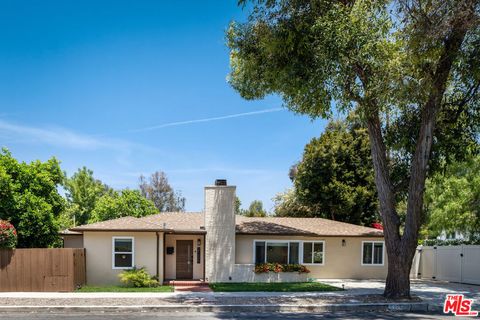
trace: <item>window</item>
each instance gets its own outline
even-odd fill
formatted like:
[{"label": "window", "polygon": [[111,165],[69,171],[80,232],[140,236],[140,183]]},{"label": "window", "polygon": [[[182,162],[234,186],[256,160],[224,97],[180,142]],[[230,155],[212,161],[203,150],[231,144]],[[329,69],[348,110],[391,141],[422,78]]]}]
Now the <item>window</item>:
[{"label": "window", "polygon": [[[301,253],[302,253],[302,241],[272,240],[260,240],[258,241],[254,241],[254,264],[267,263],[296,264],[301,263],[302,259]],[[304,245],[311,246],[314,244],[314,262],[312,262],[312,249],[310,249],[310,255],[309,262],[307,262],[303,259],[304,263],[323,263],[323,242],[305,242]]]},{"label": "window", "polygon": [[287,264],[288,262],[288,249],[289,243],[287,242],[267,242],[267,246],[266,261],[268,263],[276,263]]},{"label": "window", "polygon": [[112,237],[112,245],[113,249],[112,256],[112,269],[129,269],[133,268],[134,264],[134,237]]},{"label": "window", "polygon": [[308,264],[323,264],[324,262],[324,243],[323,241],[321,242],[304,242],[303,245],[303,263]]},{"label": "window", "polygon": [[384,242],[376,241],[371,241],[369,242],[362,242],[362,265],[383,265],[384,247]]},{"label": "window", "polygon": [[291,264],[297,264],[300,262],[299,255],[299,247],[300,243],[298,242],[290,242],[289,245],[289,258],[288,263]]},{"label": "window", "polygon": [[265,263],[265,242],[263,241],[259,241],[255,242],[255,264]]}]

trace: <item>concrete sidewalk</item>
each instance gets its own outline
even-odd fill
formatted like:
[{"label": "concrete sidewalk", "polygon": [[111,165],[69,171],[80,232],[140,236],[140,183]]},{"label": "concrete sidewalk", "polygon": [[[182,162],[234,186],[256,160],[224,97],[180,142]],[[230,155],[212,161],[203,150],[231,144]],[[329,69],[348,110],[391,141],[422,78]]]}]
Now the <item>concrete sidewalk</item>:
[{"label": "concrete sidewalk", "polygon": [[[474,299],[474,305],[478,311],[480,308],[480,286],[476,285],[448,282],[444,281],[422,280],[415,280],[411,280],[411,294],[418,297],[433,306],[442,307],[447,294],[464,294],[466,298]],[[376,280],[356,280],[334,279],[321,279],[318,281],[328,284],[339,287],[343,285],[347,292],[360,295],[371,294],[382,294],[385,286],[385,282]]]},{"label": "concrete sidewalk", "polygon": [[331,292],[245,292],[173,292],[169,293],[155,292],[132,293],[124,292],[89,293],[85,292],[56,293],[42,292],[30,292],[0,293],[0,311],[73,311],[83,311],[87,310],[108,311],[116,310],[169,311],[181,312],[188,311],[216,312],[225,311],[235,311],[242,312],[254,310],[269,312],[277,311],[288,312],[297,312],[346,311],[356,310],[389,311],[416,311],[439,310],[447,293],[463,293],[469,298],[475,299],[477,307],[480,297],[480,287],[436,281],[412,281],[412,293],[420,297],[412,300],[392,301],[381,297],[385,283],[378,281],[336,280],[329,279],[322,282],[340,287],[344,286],[346,290]]}]

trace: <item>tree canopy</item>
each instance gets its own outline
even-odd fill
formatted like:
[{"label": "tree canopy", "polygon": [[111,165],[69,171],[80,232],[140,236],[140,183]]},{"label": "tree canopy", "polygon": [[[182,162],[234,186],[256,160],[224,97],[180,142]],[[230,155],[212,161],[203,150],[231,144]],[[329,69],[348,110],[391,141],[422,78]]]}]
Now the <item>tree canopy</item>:
[{"label": "tree canopy", "polygon": [[58,162],[55,158],[42,162],[37,160],[30,163],[20,162],[13,158],[9,151],[3,149],[0,153],[0,220],[6,220],[13,224],[18,234],[18,242],[17,247],[21,248],[40,247],[50,247],[56,245],[59,240],[57,219],[65,206],[65,199],[58,193],[58,188],[63,180],[63,175]]},{"label": "tree canopy", "polygon": [[[331,121],[319,138],[312,139],[305,147],[302,159],[296,166],[295,173],[290,174],[294,182],[294,195],[289,195],[284,206],[289,207],[292,213],[284,212],[283,215],[321,217],[339,221],[369,226],[379,220],[377,195],[375,190],[374,175],[369,144],[368,133],[351,117],[349,121]],[[282,204],[281,211],[286,211]]]},{"label": "tree canopy", "polygon": [[250,204],[247,210],[241,210],[241,214],[248,217],[266,217],[267,215],[266,209],[265,211],[263,207],[263,202],[259,200],[253,200]]},{"label": "tree canopy", "polygon": [[[289,110],[316,118],[330,116],[334,110],[344,112],[356,108],[369,134],[375,179],[389,260],[385,296],[393,298],[410,296],[409,272],[417,243],[419,230],[424,216],[423,199],[426,180],[431,157],[448,158],[446,154],[438,155],[441,151],[467,150],[467,146],[447,147],[459,136],[476,145],[468,130],[477,135],[479,110],[480,56],[479,0],[394,1],[360,0],[341,1],[335,0],[254,0],[247,22],[233,22],[227,32],[231,68],[229,83],[246,99],[258,99],[270,94],[279,94]],[[403,227],[397,210],[397,202],[406,199],[406,213]],[[437,125],[454,121],[444,128]],[[243,6],[248,1],[239,1]]]},{"label": "tree canopy", "polygon": [[102,196],[113,192],[114,190],[99,180],[94,178],[92,170],[82,167],[69,178],[65,177],[64,187],[66,191],[67,206],[65,214],[64,214],[68,220],[66,227],[71,227],[75,222],[75,225],[82,225],[87,223],[90,219],[97,202]]},{"label": "tree canopy", "polygon": [[157,209],[152,201],[147,199],[137,190],[124,189],[119,192],[115,191],[99,198],[93,211],[89,223],[108,220],[127,216],[140,217],[158,213]]},{"label": "tree canopy", "polygon": [[427,185],[425,197],[425,204],[427,215],[426,229],[430,237],[435,237],[443,232],[448,233],[452,233],[459,232],[467,236],[474,234],[480,234],[480,155],[463,162],[452,163],[444,173],[438,173],[431,178],[427,180]]},{"label": "tree canopy", "polygon": [[186,199],[181,194],[181,192],[174,190],[168,181],[167,175],[162,171],[156,171],[150,176],[148,180],[143,176],[140,176],[140,190],[142,195],[153,202],[158,210],[161,212],[171,212],[184,211]]}]

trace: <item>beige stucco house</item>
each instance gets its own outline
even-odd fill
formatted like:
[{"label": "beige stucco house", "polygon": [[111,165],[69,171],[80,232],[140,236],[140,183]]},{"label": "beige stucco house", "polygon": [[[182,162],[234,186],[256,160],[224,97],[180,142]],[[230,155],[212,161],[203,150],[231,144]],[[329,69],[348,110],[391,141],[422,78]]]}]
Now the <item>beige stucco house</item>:
[{"label": "beige stucco house", "polygon": [[[127,217],[75,227],[70,231],[82,234],[81,241],[77,235],[64,237],[64,247],[77,247],[81,244],[86,250],[87,284],[94,285],[118,283],[118,275],[122,270],[134,267],[144,267],[161,281],[176,279],[197,279],[212,282],[302,281],[313,278],[385,279],[387,271],[386,251],[381,230],[318,218],[282,218],[278,217],[252,218],[234,215],[235,187],[226,185],[225,180],[218,180],[215,185],[205,187],[205,212],[193,213],[162,213],[141,218]],[[306,275],[293,272],[258,274],[254,273],[255,263],[274,262],[306,265],[311,272]]]}]

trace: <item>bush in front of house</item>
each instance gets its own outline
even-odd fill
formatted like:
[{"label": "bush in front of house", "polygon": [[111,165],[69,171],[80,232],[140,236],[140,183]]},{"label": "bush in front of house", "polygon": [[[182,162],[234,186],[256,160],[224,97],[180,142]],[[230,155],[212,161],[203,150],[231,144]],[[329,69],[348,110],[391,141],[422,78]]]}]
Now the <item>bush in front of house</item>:
[{"label": "bush in front of house", "polygon": [[448,246],[469,245],[480,245],[480,235],[473,235],[468,239],[448,239],[444,240],[436,239],[427,239],[419,241],[419,244],[425,246]]},{"label": "bush in front of house", "polygon": [[273,272],[277,273],[282,272],[288,272],[309,273],[310,269],[309,271],[306,266],[299,264],[291,264],[269,263],[262,263],[260,264],[256,264],[255,267],[254,272],[257,273],[264,273]]},{"label": "bush in front of house", "polygon": [[15,248],[17,243],[17,234],[16,230],[13,225],[9,222],[5,220],[0,220],[0,248]]},{"label": "bush in front of house", "polygon": [[145,267],[139,268],[134,267],[134,268],[129,270],[125,270],[119,274],[120,281],[127,287],[133,287],[137,288],[148,287],[155,287],[159,285],[159,282],[147,272]]}]

